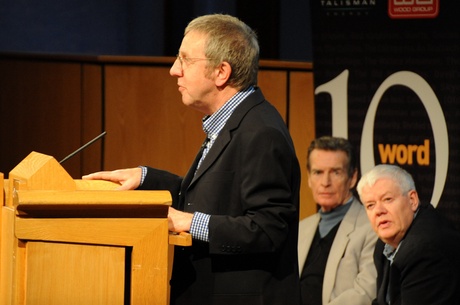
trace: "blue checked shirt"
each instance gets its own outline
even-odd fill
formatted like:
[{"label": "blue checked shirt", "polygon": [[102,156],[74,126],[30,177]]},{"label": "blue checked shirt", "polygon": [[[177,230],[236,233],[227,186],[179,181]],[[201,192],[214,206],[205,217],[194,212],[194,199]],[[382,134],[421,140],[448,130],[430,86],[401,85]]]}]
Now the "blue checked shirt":
[{"label": "blue checked shirt", "polygon": [[[231,98],[217,111],[211,115],[203,118],[203,129],[209,140],[204,150],[201,158],[198,164],[197,168],[199,168],[206,155],[212,146],[231,115],[239,104],[248,96],[256,90],[252,86],[247,89],[237,93]],[[199,212],[195,212],[192,220],[190,232],[193,238],[203,241],[209,242],[209,222],[211,215]],[[141,186],[147,173],[147,168],[142,166]]]}]

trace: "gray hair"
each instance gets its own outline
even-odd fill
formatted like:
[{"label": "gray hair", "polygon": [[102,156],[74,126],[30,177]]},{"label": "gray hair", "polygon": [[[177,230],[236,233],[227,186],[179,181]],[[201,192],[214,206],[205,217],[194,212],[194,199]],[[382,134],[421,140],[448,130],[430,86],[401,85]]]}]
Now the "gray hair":
[{"label": "gray hair", "polygon": [[415,184],[413,178],[407,171],[400,167],[395,165],[381,164],[376,166],[368,172],[363,175],[358,183],[357,187],[357,191],[360,197],[362,193],[362,189],[366,186],[372,187],[378,180],[383,178],[390,179],[396,183],[399,187],[402,193],[406,193],[412,190],[416,190]]},{"label": "gray hair", "polygon": [[228,81],[229,86],[239,89],[245,89],[251,85],[255,86],[257,83],[257,79],[259,60],[259,46],[256,33],[247,25],[235,17],[229,15],[217,14],[211,14],[198,17],[191,21],[185,29],[184,36],[191,31],[197,31],[207,35],[207,40],[205,44],[205,56],[209,59],[210,67],[216,67],[222,62],[228,62],[232,69],[232,73]]}]

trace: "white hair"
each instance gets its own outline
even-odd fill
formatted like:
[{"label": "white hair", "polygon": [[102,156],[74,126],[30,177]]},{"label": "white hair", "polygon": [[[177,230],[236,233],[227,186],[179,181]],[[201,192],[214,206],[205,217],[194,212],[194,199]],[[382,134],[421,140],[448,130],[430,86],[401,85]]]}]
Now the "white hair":
[{"label": "white hair", "polygon": [[395,165],[381,164],[376,166],[372,169],[363,175],[357,185],[357,191],[360,197],[362,193],[362,189],[366,186],[372,187],[378,180],[384,178],[393,180],[399,187],[402,193],[405,193],[416,189],[414,181],[411,175],[407,171],[400,167]]}]

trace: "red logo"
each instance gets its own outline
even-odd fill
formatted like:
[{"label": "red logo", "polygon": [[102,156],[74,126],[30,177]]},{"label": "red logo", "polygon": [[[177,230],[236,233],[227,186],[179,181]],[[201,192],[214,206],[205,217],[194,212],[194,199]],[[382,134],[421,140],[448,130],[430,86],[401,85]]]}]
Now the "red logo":
[{"label": "red logo", "polygon": [[397,19],[420,18],[434,18],[438,16],[439,12],[439,0],[389,0],[388,12],[391,19]]}]

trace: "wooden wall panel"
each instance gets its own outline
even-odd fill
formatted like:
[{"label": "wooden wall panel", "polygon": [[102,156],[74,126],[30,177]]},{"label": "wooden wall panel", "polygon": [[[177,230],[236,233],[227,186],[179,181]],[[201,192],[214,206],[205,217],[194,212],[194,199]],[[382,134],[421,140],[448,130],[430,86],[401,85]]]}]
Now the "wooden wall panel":
[{"label": "wooden wall panel", "polygon": [[171,171],[180,175],[185,175],[197,152],[205,136],[201,126],[202,114],[183,105],[176,83],[177,79],[170,76],[168,67],[124,66],[110,65],[105,68],[105,127],[107,131],[104,154],[104,168],[108,170],[141,165],[147,165]]},{"label": "wooden wall panel", "polygon": [[258,78],[258,85],[261,89],[266,99],[277,108],[278,112],[281,114],[285,121],[287,120],[287,102],[288,104],[287,96],[287,71],[283,71],[265,70],[263,69],[259,71]]},{"label": "wooden wall panel", "polygon": [[[81,135],[81,71],[79,63],[70,63],[0,59],[0,120],[2,128],[0,128],[0,172],[9,173],[14,167],[32,151],[35,151],[54,156],[58,161],[79,147]],[[72,175],[79,175],[79,155],[66,163],[66,170]]]},{"label": "wooden wall panel", "polygon": [[313,101],[314,95],[313,88],[313,74],[310,72],[292,72],[290,76],[290,95],[289,120],[290,132],[292,136],[301,168],[302,179],[301,192],[301,209],[300,218],[302,219],[316,212],[316,204],[313,200],[311,191],[308,186],[306,162],[307,151],[310,143],[315,137],[315,124],[314,105]]},{"label": "wooden wall panel", "polygon": [[[96,137],[104,131],[103,120],[102,68],[100,65],[92,64],[83,64],[82,69],[82,109],[81,124],[82,128],[81,145],[84,145]],[[105,139],[103,138],[90,145],[81,152],[81,175],[86,174],[101,170],[102,158],[102,147]]]}]

